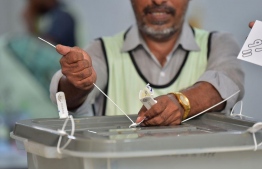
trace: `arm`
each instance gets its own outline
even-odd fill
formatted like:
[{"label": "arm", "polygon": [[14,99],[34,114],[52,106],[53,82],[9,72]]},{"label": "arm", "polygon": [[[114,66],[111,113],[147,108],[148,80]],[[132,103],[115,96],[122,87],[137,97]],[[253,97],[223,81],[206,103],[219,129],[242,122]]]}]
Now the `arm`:
[{"label": "arm", "polygon": [[[143,122],[144,125],[176,125],[180,124],[183,119],[184,114],[184,110],[177,100],[174,94],[170,93],[170,94],[157,97],[156,99],[158,103],[153,106],[148,110],[143,106],[140,111],[136,122],[139,122],[145,118],[148,119]],[[182,91],[181,92],[187,97],[190,102],[191,110],[189,113],[188,117],[195,115],[200,112],[214,105],[223,100],[218,92],[210,83],[204,82],[199,82],[189,88]],[[225,107],[225,103],[220,105],[209,111],[220,111]]]},{"label": "arm", "polygon": [[[199,82],[197,83],[191,87],[180,92],[183,93],[190,101],[191,110],[189,113],[189,117],[197,114],[222,101],[223,99],[220,95],[220,93],[215,89],[213,85],[207,82]],[[227,103],[223,103],[219,105],[210,110],[211,111],[220,111],[224,109],[226,104]]]},{"label": "arm", "polygon": [[[239,95],[235,96],[229,100],[225,103],[218,106],[209,111],[220,111],[224,109],[228,110],[233,107],[234,104],[243,97],[244,91],[243,82],[244,84],[244,75],[239,62],[236,57],[239,51],[239,47],[233,38],[228,34],[216,33],[213,37],[211,47],[211,52],[206,71],[193,86],[181,91],[188,99],[191,106],[191,110],[188,117],[192,116],[214,105],[233,94],[239,90],[241,91]],[[184,112],[182,107],[173,95],[167,94],[155,99],[159,102],[156,104],[148,111],[143,107],[141,109],[138,116],[137,122],[139,122],[146,117],[147,119],[144,123],[144,125],[172,125],[181,123]]]},{"label": "arm", "polygon": [[[75,101],[81,101],[73,107],[72,105],[70,109],[76,116],[80,115],[79,116],[87,115],[87,111],[92,111],[91,104],[95,103],[96,107],[101,107],[102,105],[100,104],[101,100],[101,92],[94,88],[90,93],[79,89],[74,87],[71,83],[67,82],[66,78],[62,73],[60,69],[53,77],[51,82],[50,85],[50,97],[53,103],[56,103],[56,98],[55,96],[58,91],[62,91],[64,90],[70,95],[73,95],[67,97],[67,104],[71,105],[70,104]],[[97,75],[96,84],[97,85],[102,89],[104,89],[106,85],[107,81],[107,68],[104,53],[103,53],[100,41],[96,40],[89,45],[88,46],[85,50],[91,58],[92,62],[92,66],[94,69]],[[73,94],[78,93],[79,91],[80,95],[75,95]],[[97,112],[98,115],[101,112]],[[93,113],[89,113],[90,116]],[[84,101],[83,105],[81,103]],[[76,106],[79,104],[81,106]],[[66,91],[67,90],[72,90],[70,91]],[[62,88],[66,88],[66,89],[62,89]],[[79,98],[76,97],[81,97]]]}]

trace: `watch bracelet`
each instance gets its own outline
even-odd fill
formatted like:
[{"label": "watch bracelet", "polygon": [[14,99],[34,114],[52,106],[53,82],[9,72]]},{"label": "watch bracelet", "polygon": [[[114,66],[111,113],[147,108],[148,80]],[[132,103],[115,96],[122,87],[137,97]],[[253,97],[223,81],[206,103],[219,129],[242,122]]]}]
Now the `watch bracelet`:
[{"label": "watch bracelet", "polygon": [[[171,94],[175,95],[176,98],[181,106],[183,107],[184,111],[183,118],[181,119],[185,120],[188,116],[191,109],[190,103],[188,99],[183,93],[179,92],[172,92]],[[184,104],[179,97],[179,95],[183,95],[183,96],[187,101],[189,105],[188,106],[187,108],[185,104],[184,106]]]}]

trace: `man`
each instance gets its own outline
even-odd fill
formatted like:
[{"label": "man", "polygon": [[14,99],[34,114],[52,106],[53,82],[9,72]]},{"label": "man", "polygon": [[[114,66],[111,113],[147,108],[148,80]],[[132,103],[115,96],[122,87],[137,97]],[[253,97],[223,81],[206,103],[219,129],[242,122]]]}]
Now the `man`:
[{"label": "man", "polygon": [[[238,45],[229,34],[221,33],[217,33],[211,34],[205,31],[191,28],[185,21],[185,16],[190,0],[131,0],[132,5],[136,16],[137,25],[133,25],[130,29],[123,33],[118,34],[112,37],[106,37],[96,41],[86,50],[86,52],[77,47],[71,48],[57,44],[57,51],[63,56],[60,61],[62,72],[56,73],[51,83],[51,99],[55,102],[55,93],[58,91],[64,91],[67,99],[68,107],[78,114],[83,112],[87,113],[87,109],[93,102],[96,115],[120,115],[121,113],[117,108],[104,98],[100,92],[94,88],[93,82],[101,88],[128,114],[135,114],[139,111],[137,122],[145,119],[142,125],[175,125],[180,124],[182,120],[194,115],[212,106],[240,90],[240,93],[226,102],[212,109],[214,111],[228,110],[239,100],[243,97],[244,89],[243,84],[244,76],[236,57],[239,51]],[[156,96],[157,103],[148,110],[143,106],[140,110],[141,104],[138,98],[138,93],[148,82],[154,90]],[[180,90],[180,93],[172,93]]]}]

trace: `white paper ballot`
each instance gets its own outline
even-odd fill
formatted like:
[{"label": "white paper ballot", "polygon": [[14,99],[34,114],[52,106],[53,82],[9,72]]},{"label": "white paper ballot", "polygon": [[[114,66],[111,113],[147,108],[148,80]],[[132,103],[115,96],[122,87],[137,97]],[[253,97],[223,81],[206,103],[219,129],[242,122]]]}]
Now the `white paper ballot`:
[{"label": "white paper ballot", "polygon": [[157,103],[156,99],[155,101],[153,97],[154,93],[153,89],[151,88],[149,84],[147,84],[145,88],[142,90],[140,90],[139,94],[139,98],[140,100],[147,109],[150,109],[153,105]]},{"label": "white paper ballot", "polygon": [[247,38],[238,56],[238,60],[239,59],[256,64],[262,66],[262,22],[260,21],[256,21]]}]

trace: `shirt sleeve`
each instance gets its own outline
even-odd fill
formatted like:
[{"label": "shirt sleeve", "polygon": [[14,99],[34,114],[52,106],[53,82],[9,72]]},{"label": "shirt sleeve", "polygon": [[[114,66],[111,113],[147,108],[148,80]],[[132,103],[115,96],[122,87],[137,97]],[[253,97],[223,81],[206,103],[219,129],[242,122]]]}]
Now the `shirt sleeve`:
[{"label": "shirt sleeve", "polygon": [[228,100],[226,106],[225,110],[228,110],[233,107],[235,103],[243,98],[244,94],[244,73],[242,69],[241,62],[237,58],[240,49],[236,41],[231,34],[227,33],[214,33],[212,37],[211,44],[210,53],[207,67],[206,71],[197,81],[205,81],[211,83],[216,89],[220,94],[223,99],[226,99],[235,93],[241,91],[233,97]]},{"label": "shirt sleeve", "polygon": [[[91,58],[92,60],[92,64],[97,74],[97,79],[96,84],[100,89],[104,90],[106,86],[107,82],[108,75],[107,72],[107,67],[104,54],[102,48],[101,43],[99,40],[95,40],[97,41],[92,42],[85,50]],[[98,89],[94,88],[90,93],[84,103],[79,107],[70,113],[74,113],[74,116],[81,116],[81,117],[85,116],[94,115],[92,103],[93,104],[102,102],[97,99],[101,99],[101,93]],[[56,104],[56,96],[55,96],[58,91],[58,85],[60,80],[63,75],[60,69],[52,78],[50,85],[50,97],[52,101],[52,102]],[[102,105],[96,105],[96,107],[102,107]]]}]

